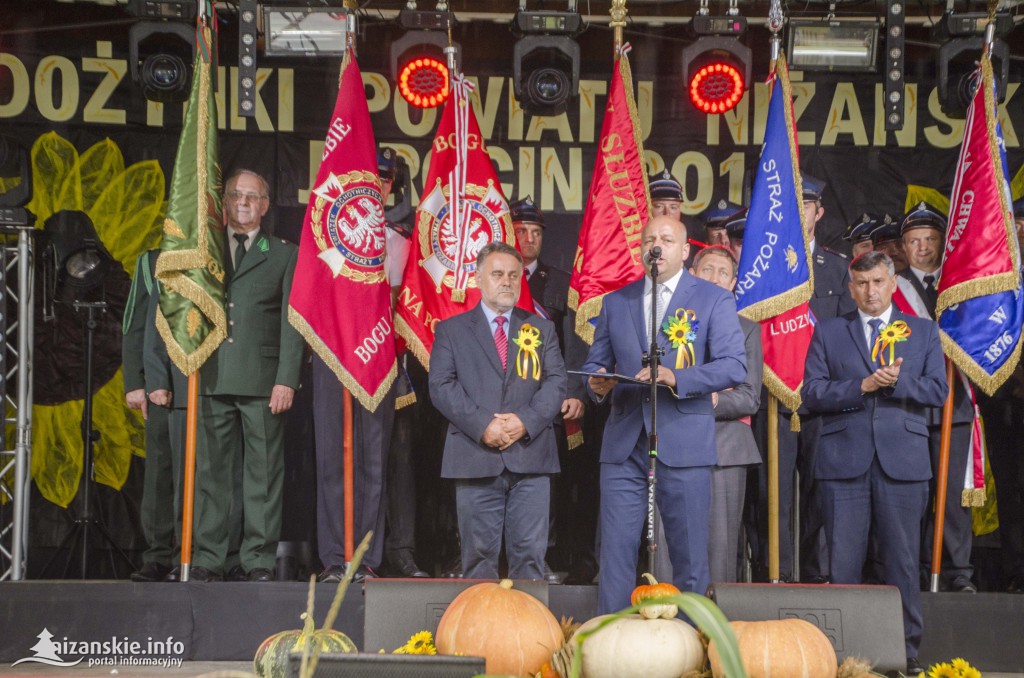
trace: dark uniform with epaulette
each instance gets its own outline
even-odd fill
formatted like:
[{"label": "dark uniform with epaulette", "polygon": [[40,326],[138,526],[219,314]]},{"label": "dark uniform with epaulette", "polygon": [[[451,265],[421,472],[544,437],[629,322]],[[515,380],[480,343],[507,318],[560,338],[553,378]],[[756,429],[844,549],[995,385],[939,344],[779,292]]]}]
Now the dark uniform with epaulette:
[{"label": "dark uniform with epaulette", "polygon": [[[792,411],[779,402],[778,440],[779,528],[779,570],[781,579],[790,581],[795,579],[793,534],[790,527],[794,500],[795,470],[800,471],[800,525],[796,528],[800,539],[800,580],[806,582],[825,581],[828,576],[827,552],[813,473],[815,454],[820,431],[820,419],[800,412],[800,432],[791,431]],[[844,255],[824,247],[815,239],[811,254],[814,280],[813,292],[809,305],[816,323],[857,310],[849,291],[848,259]],[[761,579],[766,575],[768,559],[767,530],[767,463],[759,467],[757,533],[762,542],[754,552],[760,562],[757,574]],[[755,435],[763,456],[767,459],[767,408],[768,394],[766,389],[762,391],[761,408],[753,422]],[[820,202],[825,183],[802,173],[803,201]]]},{"label": "dark uniform with epaulette", "polygon": [[[957,370],[952,384],[953,406],[943,537],[943,548],[941,574],[944,586],[954,591],[977,592],[971,580],[973,567],[970,561],[973,541],[972,509],[962,505],[962,493],[965,475],[971,453],[971,429],[974,417],[974,407]],[[947,222],[945,217],[924,202],[904,217],[900,225],[901,236],[916,229],[935,229],[944,238]],[[929,439],[933,477],[929,484],[930,490],[929,506],[935,505],[942,418],[942,408],[930,408],[928,417]],[[934,321],[941,269],[934,271],[934,278],[927,287],[909,266],[898,275],[909,281]],[[921,570],[922,582],[926,582],[931,568],[935,513],[930,509],[926,515],[921,542]]]}]

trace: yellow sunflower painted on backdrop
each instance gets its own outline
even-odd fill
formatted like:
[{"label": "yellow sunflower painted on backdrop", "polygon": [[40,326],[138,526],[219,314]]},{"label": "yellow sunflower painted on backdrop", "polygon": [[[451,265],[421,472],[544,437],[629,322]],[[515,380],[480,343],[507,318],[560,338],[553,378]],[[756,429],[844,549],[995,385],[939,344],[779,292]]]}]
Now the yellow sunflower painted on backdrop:
[{"label": "yellow sunflower painted on backdrop", "polygon": [[[120,149],[110,138],[99,142],[80,154],[73,144],[53,131],[36,139],[31,152],[34,193],[28,208],[37,216],[36,226],[41,228],[52,214],[61,210],[80,210],[89,215],[104,246],[130,276],[134,271],[135,258],[143,251],[158,245],[165,204],[164,199],[166,189],[163,171],[156,160],[143,161],[126,167]],[[34,405],[31,473],[44,498],[65,508],[75,496],[82,473],[82,440],[79,432],[83,401],[75,399],[48,405]],[[145,456],[142,415],[125,406],[122,371],[118,368],[115,375],[95,391],[93,426],[100,434],[94,452],[96,480],[119,490],[126,480],[132,454]],[[109,346],[97,345],[96,354],[110,350]],[[37,323],[35,328],[37,336],[47,329]],[[78,347],[67,347],[67,351],[82,350]]]}]

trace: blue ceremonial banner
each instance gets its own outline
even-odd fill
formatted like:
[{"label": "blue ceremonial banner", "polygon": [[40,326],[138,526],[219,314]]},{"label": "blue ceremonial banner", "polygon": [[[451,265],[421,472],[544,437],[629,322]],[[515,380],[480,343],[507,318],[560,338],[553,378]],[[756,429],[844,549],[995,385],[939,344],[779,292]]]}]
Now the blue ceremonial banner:
[{"label": "blue ceremonial banner", "polygon": [[801,186],[789,83],[784,61],[780,59],[774,79],[767,118],[765,138],[752,187],[752,195],[744,235],[736,290],[737,306],[743,316],[758,322],[776,316],[809,299],[813,285],[809,250],[804,236]]},{"label": "blue ceremonial banner", "polygon": [[[772,395],[795,412],[799,407],[806,355],[813,334],[814,320],[808,305],[812,290],[813,276],[803,222],[803,206],[796,131],[788,73],[784,55],[777,58],[771,84],[771,93],[764,142],[753,182],[751,203],[747,214],[736,289],[737,305],[741,315],[760,323],[764,362],[764,384]],[[798,417],[794,416],[791,422],[792,430],[798,430]]]},{"label": "blue ceremonial banner", "polygon": [[987,55],[982,58],[978,78],[980,82],[966,117],[965,128],[950,205],[950,225],[947,231],[943,265],[938,287],[939,293],[937,308],[945,353],[970,379],[990,395],[1004,383],[1016,367],[1021,350],[1021,336],[1024,323],[1019,247],[1012,222],[1009,178],[1006,167],[1005,144],[997,119],[991,63]]}]

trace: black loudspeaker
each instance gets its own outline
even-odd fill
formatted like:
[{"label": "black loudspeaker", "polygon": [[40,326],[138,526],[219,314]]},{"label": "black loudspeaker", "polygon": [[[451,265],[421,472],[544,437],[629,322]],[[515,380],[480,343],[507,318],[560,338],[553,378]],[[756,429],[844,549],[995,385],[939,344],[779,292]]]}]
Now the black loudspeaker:
[{"label": "black loudspeaker", "polygon": [[906,661],[901,599],[897,587],[889,586],[767,584],[735,584],[715,583],[708,588],[708,595],[731,621],[756,621],[797,618],[810,622],[819,628],[832,642],[840,664],[848,655],[870,661],[879,673],[905,669]]},{"label": "black loudspeaker", "polygon": [[[441,617],[454,598],[464,590],[483,581],[479,580],[453,579],[444,580],[370,578],[364,582],[365,605],[363,649],[367,652],[390,652],[406,643],[413,634],[425,630],[435,633]],[[548,586],[545,580],[531,581],[514,581],[514,589],[530,594],[548,606]]]},{"label": "black loudspeaker", "polygon": [[[486,672],[485,661],[483,657],[370,654],[324,654],[320,656],[313,678],[391,678],[400,677],[433,678],[471,678]],[[289,658],[288,678],[298,678],[300,674],[301,660],[301,653],[292,653]]]}]

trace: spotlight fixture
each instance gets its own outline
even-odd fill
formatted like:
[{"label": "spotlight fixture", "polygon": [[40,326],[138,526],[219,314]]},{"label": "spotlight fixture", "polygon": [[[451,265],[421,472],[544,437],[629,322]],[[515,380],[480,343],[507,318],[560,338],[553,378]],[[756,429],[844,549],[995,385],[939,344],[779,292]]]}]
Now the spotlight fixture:
[{"label": "spotlight fixture", "polygon": [[[407,7],[400,11],[398,19],[401,27],[406,29],[406,33],[391,44],[391,71],[400,93],[407,102],[419,108],[433,108],[442,104],[448,97],[450,90],[450,77],[446,50],[448,46],[447,30],[453,18],[446,8],[429,11]],[[461,50],[459,43],[453,43],[455,63],[460,64]]]},{"label": "spotlight fixture", "polygon": [[195,31],[193,22],[197,14],[197,0],[130,0],[128,10],[132,15],[146,20],[133,24],[129,30],[129,68],[132,81],[141,87],[146,99],[165,103],[186,101],[189,94],[194,56]]},{"label": "spotlight fixture", "polygon": [[343,56],[346,47],[347,27],[346,15],[335,8],[323,7],[296,7],[263,5],[263,23],[266,38],[263,51],[265,56]]},{"label": "spotlight fixture", "polygon": [[878,42],[879,26],[878,21],[840,22],[831,17],[823,21],[791,20],[788,36],[788,58],[790,66],[795,69],[818,71],[871,72],[876,71],[876,51]]},{"label": "spotlight fixture", "polygon": [[904,0],[887,0],[887,8],[885,50],[883,57],[884,65],[884,93],[885,129],[892,131],[903,129],[905,110],[905,16]]},{"label": "spotlight fixture", "polygon": [[570,0],[567,11],[527,11],[525,0],[521,0],[520,7],[513,20],[512,31],[521,36],[515,44],[513,54],[513,75],[514,93],[523,110],[531,115],[552,116],[564,113],[570,101],[578,96],[580,74],[580,48],[575,39],[582,29],[582,18],[576,10],[576,0]]},{"label": "spotlight fixture", "polygon": [[89,216],[84,212],[76,210],[62,210],[47,218],[43,228],[48,243],[44,255],[54,278],[53,292],[55,300],[67,303],[89,300],[89,294],[101,286],[110,268],[113,259],[102,243]]},{"label": "spotlight fixture", "polygon": [[[973,97],[978,83],[975,77],[976,63],[982,52],[985,40],[984,36],[989,17],[983,13],[959,13],[947,12],[932,30],[932,38],[944,41],[937,51],[936,62],[936,77],[938,84],[938,97],[941,109],[949,117],[963,119]],[[997,102],[1003,102],[1006,96],[1010,57],[1008,44],[1003,38],[1014,29],[1013,17],[1005,11],[995,13],[994,38],[990,54],[994,71]]]},{"label": "spotlight fixture", "polygon": [[742,98],[750,80],[751,66],[751,50],[738,40],[747,28],[746,18],[739,15],[734,6],[726,16],[712,16],[707,13],[706,7],[702,7],[699,13],[693,17],[692,28],[699,38],[683,50],[682,57],[687,93],[690,101],[699,111],[710,114],[721,114],[735,107]]}]

